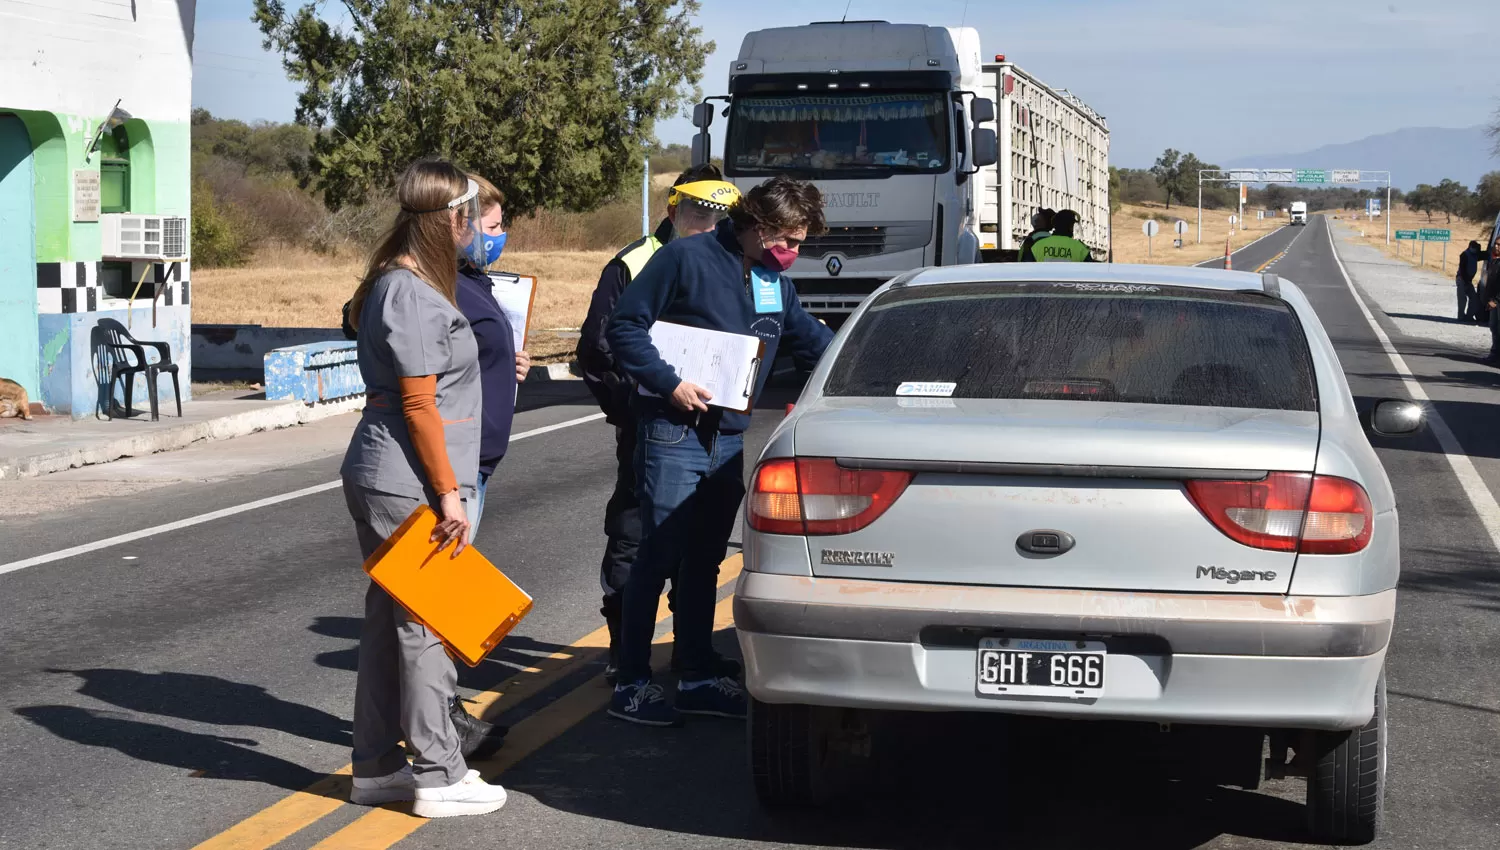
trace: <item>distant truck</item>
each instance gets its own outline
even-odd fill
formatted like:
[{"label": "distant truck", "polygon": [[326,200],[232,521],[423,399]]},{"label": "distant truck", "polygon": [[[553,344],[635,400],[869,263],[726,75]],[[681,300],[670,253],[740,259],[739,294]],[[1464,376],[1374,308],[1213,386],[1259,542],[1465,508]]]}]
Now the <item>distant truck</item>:
[{"label": "distant truck", "polygon": [[[1104,124],[1071,96],[1049,90],[1009,63],[983,64],[977,30],[853,20],[749,32],[729,70],[729,93],[695,108],[694,162],[708,161],[711,151],[709,129],[720,110],[728,119],[724,155],[725,177],[746,190],[779,173],[812,180],[824,194],[829,233],[807,240],[791,272],[804,307],[836,328],[876,287],[915,268],[1013,259],[1038,204],[1058,209],[1080,200],[1083,239],[1104,259],[1108,250],[1107,143],[1100,153],[1093,131]],[[996,137],[997,99],[1005,105]],[[1089,169],[1077,165],[1082,150]],[[1019,139],[1029,150],[1014,151]]]},{"label": "distant truck", "polygon": [[1290,225],[1307,225],[1307,204],[1303,201],[1296,201],[1291,203],[1290,208]]}]

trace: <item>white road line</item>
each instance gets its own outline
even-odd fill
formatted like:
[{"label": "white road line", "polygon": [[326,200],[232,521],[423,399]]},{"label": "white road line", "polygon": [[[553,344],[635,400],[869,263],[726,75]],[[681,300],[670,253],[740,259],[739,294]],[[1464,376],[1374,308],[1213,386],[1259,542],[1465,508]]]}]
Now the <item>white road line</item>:
[{"label": "white road line", "polygon": [[[6,564],[0,564],[0,575],[76,556],[229,517],[342,487],[342,480],[335,480],[294,491],[136,531]],[[603,419],[603,412],[511,435],[512,442]]]},{"label": "white road line", "polygon": [[1429,397],[1372,313],[1350,278],[1338,253],[1331,226],[1325,221],[1324,225],[1333,255],[1349,290],[1403,382],[1406,391],[1413,400],[1426,403],[1427,421],[1457,479],[1496,548],[1500,550],[1500,505],[1447,423],[1432,405]]}]

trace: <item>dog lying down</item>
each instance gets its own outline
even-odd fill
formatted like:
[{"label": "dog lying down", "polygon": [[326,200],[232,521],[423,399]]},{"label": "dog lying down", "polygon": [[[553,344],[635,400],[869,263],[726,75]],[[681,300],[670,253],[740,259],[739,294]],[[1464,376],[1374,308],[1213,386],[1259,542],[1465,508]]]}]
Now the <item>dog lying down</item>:
[{"label": "dog lying down", "polygon": [[27,392],[21,385],[10,379],[0,378],[0,418],[18,418],[30,421],[33,417],[30,411],[30,405]]}]

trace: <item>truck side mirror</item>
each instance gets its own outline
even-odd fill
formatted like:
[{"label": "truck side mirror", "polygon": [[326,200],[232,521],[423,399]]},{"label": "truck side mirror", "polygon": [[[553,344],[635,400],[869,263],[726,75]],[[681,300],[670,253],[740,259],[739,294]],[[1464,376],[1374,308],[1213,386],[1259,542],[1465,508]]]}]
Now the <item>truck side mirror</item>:
[{"label": "truck side mirror", "polygon": [[712,124],[714,116],[714,108],[713,104],[706,102],[695,105],[692,116],[692,120],[693,126],[701,130],[707,130]]},{"label": "truck side mirror", "polygon": [[711,141],[708,133],[704,131],[694,135],[691,145],[691,160],[694,168],[711,162]]},{"label": "truck side mirror", "polygon": [[997,135],[993,129],[977,128],[971,132],[970,157],[970,167],[976,169],[996,164],[999,158],[999,151]]},{"label": "truck side mirror", "polygon": [[995,106],[993,101],[987,98],[974,98],[969,107],[972,119],[976,125],[993,122],[996,118]]}]

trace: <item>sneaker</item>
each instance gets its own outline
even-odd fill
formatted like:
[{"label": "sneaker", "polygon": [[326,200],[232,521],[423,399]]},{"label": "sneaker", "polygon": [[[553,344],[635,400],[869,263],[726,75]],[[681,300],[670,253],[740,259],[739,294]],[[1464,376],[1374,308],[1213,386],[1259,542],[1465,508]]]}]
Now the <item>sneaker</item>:
[{"label": "sneaker", "polygon": [[675,709],[682,714],[717,716],[743,720],[747,715],[747,702],[745,691],[735,679],[729,676],[695,682],[679,682]]},{"label": "sneaker", "polygon": [[436,818],[484,814],[496,811],[505,805],[507,798],[505,790],[500,785],[485,783],[477,770],[470,769],[462,781],[450,786],[437,788],[416,788],[412,813],[418,817]]},{"label": "sneaker", "polygon": [[[721,678],[741,679],[743,670],[741,662],[735,659],[715,652],[710,665],[710,672],[714,677]],[[680,676],[682,669],[674,649],[670,664],[670,671]]]},{"label": "sneaker", "polygon": [[453,695],[449,702],[449,714],[460,740],[460,751],[465,759],[473,758],[479,760],[489,757],[502,746],[508,727],[489,723],[468,713],[459,697]]},{"label": "sneaker", "polygon": [[408,765],[396,772],[385,776],[369,778],[354,777],[350,797],[350,802],[357,805],[374,806],[394,802],[410,801],[414,799],[416,787],[412,768]]},{"label": "sneaker", "polygon": [[613,717],[644,725],[663,727],[680,725],[681,720],[678,711],[667,703],[663,687],[647,680],[631,684],[617,685],[614,690],[608,712]]}]

